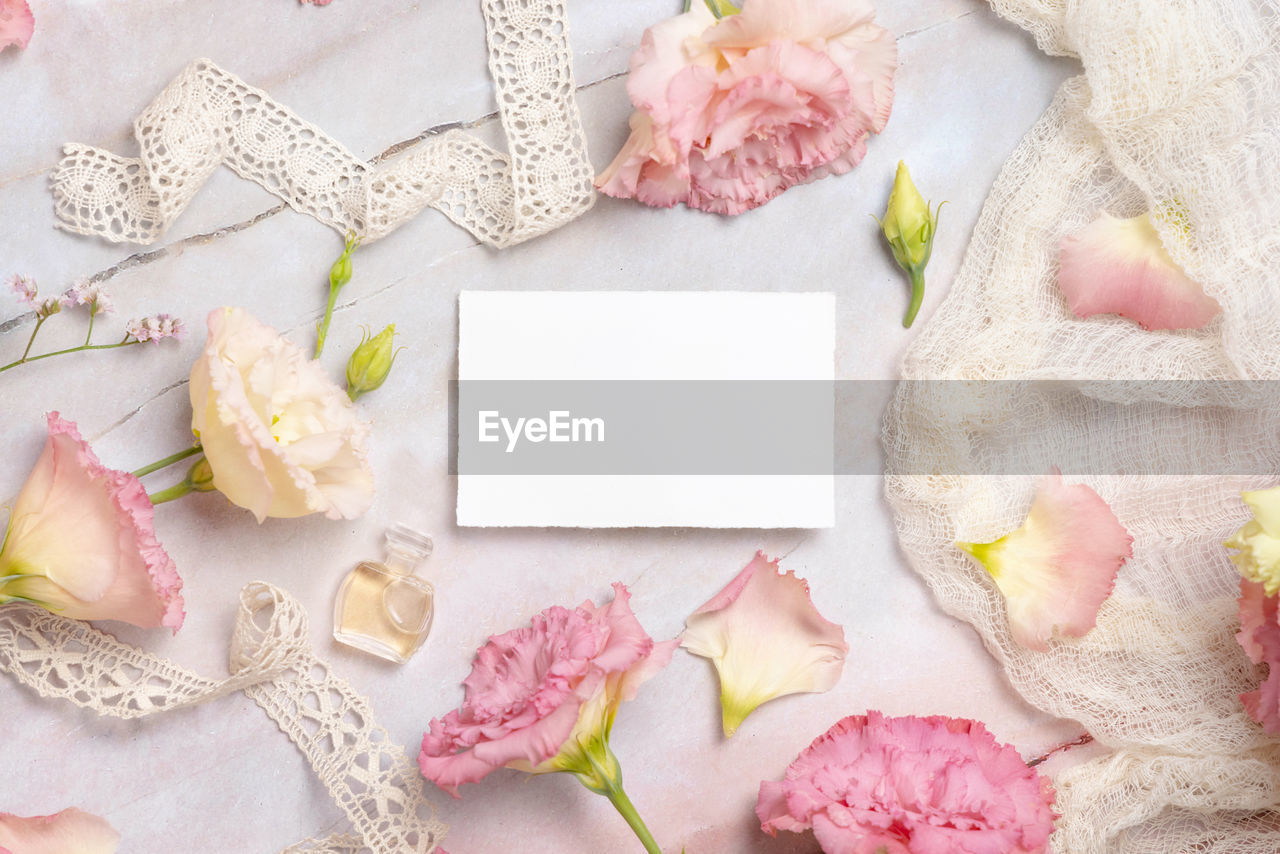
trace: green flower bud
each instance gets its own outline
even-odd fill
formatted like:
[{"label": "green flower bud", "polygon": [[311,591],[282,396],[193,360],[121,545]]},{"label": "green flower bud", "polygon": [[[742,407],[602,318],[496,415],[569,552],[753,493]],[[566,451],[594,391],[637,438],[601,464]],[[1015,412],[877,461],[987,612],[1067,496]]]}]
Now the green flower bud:
[{"label": "green flower bud", "polygon": [[208,492],[217,490],[213,480],[212,470],[207,458],[202,457],[189,469],[186,480],[194,492]]},{"label": "green flower bud", "polygon": [[930,259],[936,230],[938,210],[933,210],[915,187],[905,163],[899,161],[895,181],[883,220],[879,221],[883,233],[899,266],[910,275],[912,287],[911,303],[903,323],[906,328],[911,326],[922,301],[924,286],[924,270]]},{"label": "green flower bud", "polygon": [[346,372],[349,396],[353,401],[362,395],[380,387],[388,376],[398,351],[393,347],[396,324],[392,323],[371,339],[367,329],[362,335],[362,340],[350,357]]},{"label": "green flower bud", "polygon": [[349,282],[352,277],[353,270],[351,256],[360,243],[359,239],[353,234],[349,234],[345,241],[344,251],[331,267],[329,277],[331,290],[336,291]]}]

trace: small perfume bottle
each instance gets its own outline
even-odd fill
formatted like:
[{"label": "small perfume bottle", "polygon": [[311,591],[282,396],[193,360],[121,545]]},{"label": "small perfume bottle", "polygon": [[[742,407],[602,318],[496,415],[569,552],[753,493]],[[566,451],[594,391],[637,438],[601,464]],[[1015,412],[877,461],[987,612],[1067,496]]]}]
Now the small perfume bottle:
[{"label": "small perfume bottle", "polygon": [[428,558],[432,551],[432,538],[401,525],[396,525],[387,531],[385,537],[385,559],[380,563],[365,561],[357,565],[344,580],[336,598],[334,638],[340,642],[397,663],[404,663],[419,649],[430,631],[434,614],[434,587],[414,574],[416,568]]}]

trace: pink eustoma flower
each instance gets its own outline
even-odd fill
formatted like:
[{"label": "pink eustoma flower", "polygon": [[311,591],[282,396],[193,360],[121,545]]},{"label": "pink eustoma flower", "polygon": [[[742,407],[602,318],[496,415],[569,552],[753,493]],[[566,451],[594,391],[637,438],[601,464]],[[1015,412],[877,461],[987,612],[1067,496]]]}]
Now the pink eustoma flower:
[{"label": "pink eustoma flower", "polygon": [[1278,607],[1279,597],[1266,595],[1264,584],[1246,579],[1241,579],[1239,606],[1241,629],[1237,636],[1238,641],[1254,664],[1267,664],[1268,676],[1257,690],[1239,695],[1241,700],[1251,718],[1260,723],[1268,734],[1280,736],[1280,616]]},{"label": "pink eustoma flower", "polygon": [[1220,306],[1178,267],[1165,249],[1149,215],[1120,220],[1103,212],[1094,221],[1079,232],[1061,240],[1059,283],[1071,310],[1078,317],[1085,318],[1098,314],[1116,314],[1134,321],[1147,330],[1201,329],[1220,312]]},{"label": "pink eustoma flower", "polygon": [[471,673],[465,681],[463,706],[433,721],[423,739],[419,762],[423,775],[456,796],[459,784],[479,781],[493,770],[505,767],[536,773],[576,770],[575,759],[591,742],[606,742],[618,705],[635,697],[639,686],[669,663],[676,641],[655,643],[638,622],[629,605],[630,594],[623,584],[614,584],[614,600],[599,607],[588,601],[574,609],[553,606],[533,618],[532,625],[492,637],[478,652]]},{"label": "pink eustoma flower", "polygon": [[1083,484],[1065,485],[1057,470],[1040,482],[1026,522],[1018,529],[991,543],[956,543],[984,565],[1005,598],[1010,628],[1015,641],[1029,648],[1044,651],[1055,629],[1067,637],[1081,637],[1095,626],[1100,607],[1112,591],[1119,568],[1132,554],[1132,538],[1103,499],[1094,490]]},{"label": "pink eustoma flower", "polygon": [[700,0],[688,12],[649,28],[632,58],[628,90],[636,110],[631,119],[632,134],[612,164],[595,181],[603,193],[666,208],[679,203],[715,213],[734,215],[765,203],[789,187],[852,169],[864,156],[867,137],[882,130],[891,110],[897,55],[893,36],[873,23],[874,9],[864,0],[745,0],[741,12],[717,20]]},{"label": "pink eustoma flower", "polygon": [[802,832],[811,829],[825,854],[1045,854],[1053,827],[1054,792],[1048,780],[1029,768],[1011,746],[999,744],[980,722],[939,716],[887,718],[875,711],[845,718],[809,745],[788,768],[782,782],[762,781],[756,811],[763,830],[773,836],[779,831]]},{"label": "pink eustoma flower", "polygon": [[0,603],[13,600],[29,601],[68,617],[85,620],[118,620],[146,628],[165,626],[176,632],[183,622],[182,583],[173,562],[155,536],[152,507],[144,488],[134,475],[104,467],[71,422],[53,412],[48,415],[48,438],[41,456],[13,505],[0,557]]},{"label": "pink eustoma flower", "polygon": [[26,818],[0,812],[0,854],[114,854],[121,837],[104,819],[70,807],[54,815]]},{"label": "pink eustoma flower", "polygon": [[692,653],[712,660],[721,680],[722,725],[726,737],[731,737],[745,718],[760,705],[775,698],[796,693],[829,691],[840,679],[848,649],[842,627],[823,618],[813,604],[807,583],[792,572],[780,573],[778,563],[759,553],[725,588],[688,618],[680,643]]},{"label": "pink eustoma flower", "polygon": [[15,45],[20,49],[26,48],[34,32],[34,17],[26,0],[0,0],[0,51],[11,45]]}]

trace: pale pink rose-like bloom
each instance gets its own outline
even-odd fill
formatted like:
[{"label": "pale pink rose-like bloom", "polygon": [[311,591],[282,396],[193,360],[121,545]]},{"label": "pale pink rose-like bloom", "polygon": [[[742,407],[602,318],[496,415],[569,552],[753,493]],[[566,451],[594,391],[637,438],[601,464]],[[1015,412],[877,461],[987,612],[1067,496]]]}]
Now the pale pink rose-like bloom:
[{"label": "pale pink rose-like bloom", "polygon": [[566,770],[555,762],[561,752],[592,736],[606,738],[620,703],[634,698],[640,685],[668,664],[677,641],[657,643],[646,633],[630,608],[628,588],[615,582],[613,601],[599,607],[588,601],[572,610],[557,605],[538,614],[529,625],[491,638],[477,653],[473,668],[466,680],[463,705],[442,718],[433,719],[422,743],[419,764],[423,775],[456,797],[459,784],[477,782],[493,771],[505,767],[532,773],[549,773]]},{"label": "pale pink rose-like bloom", "polygon": [[627,90],[636,109],[630,121],[632,134],[612,164],[595,181],[601,192],[665,208],[679,203],[715,213],[734,215],[765,203],[789,187],[852,169],[865,155],[867,137],[884,129],[891,109],[898,50],[891,34],[873,23],[874,10],[866,0],[745,0],[741,12],[717,20],[703,2],[694,2],[690,11],[649,28],[632,58]]},{"label": "pale pink rose-like bloom", "polygon": [[6,813],[0,813],[0,854],[115,854],[121,837],[104,819],[74,808],[68,808],[54,815],[25,818]]},{"label": "pale pink rose-like bloom", "polygon": [[12,599],[31,601],[66,617],[85,620],[118,620],[146,628],[165,626],[176,632],[184,621],[181,578],[154,533],[152,506],[140,482],[133,475],[104,467],[73,425],[54,412],[48,415],[48,438],[42,454],[13,505],[0,558],[0,603]]},{"label": "pale pink rose-like bloom", "polygon": [[1220,313],[1220,306],[1178,267],[1163,246],[1149,214],[1127,219],[1117,219],[1102,211],[1095,220],[1079,232],[1061,240],[1059,283],[1071,310],[1078,317],[1085,318],[1098,314],[1117,314],[1132,320],[1147,330],[1200,329]]},{"label": "pale pink rose-like bloom", "polygon": [[1050,781],[1027,766],[1013,747],[1000,744],[980,722],[939,716],[887,718],[874,710],[865,716],[847,716],[810,744],[788,768],[782,782],[762,781],[756,811],[763,830],[773,836],[779,831],[802,832],[811,829],[825,854],[1040,854],[1046,854],[1055,818],[1052,808],[1055,797]]},{"label": "pale pink rose-like bloom", "polygon": [[1040,481],[1028,518],[1020,528],[991,543],[956,543],[984,565],[1005,598],[1010,628],[1015,642],[1032,649],[1044,651],[1055,630],[1068,637],[1081,637],[1096,625],[1098,611],[1112,590],[1120,567],[1132,554],[1132,538],[1103,499],[1084,484],[1065,485],[1057,470]]},{"label": "pale pink rose-like bloom", "polygon": [[720,677],[723,731],[730,738],[745,718],[760,705],[775,698],[796,693],[829,691],[840,679],[848,649],[842,627],[823,618],[813,604],[807,583],[792,572],[780,573],[778,563],[760,552],[726,587],[689,617],[680,644],[694,654],[711,659]]},{"label": "pale pink rose-like bloom", "polygon": [[252,511],[260,523],[267,517],[291,518],[319,512],[332,519],[358,517],[370,508],[374,496],[373,475],[367,452],[369,424],[360,419],[352,401],[304,351],[239,308],[219,308],[209,313],[207,346],[191,371],[190,398],[193,409],[192,429],[199,437],[217,489],[234,504]]},{"label": "pale pink rose-like bloom", "polygon": [[1241,629],[1237,636],[1238,641],[1254,664],[1266,664],[1269,668],[1267,678],[1257,690],[1239,695],[1241,700],[1251,718],[1260,723],[1268,734],[1280,736],[1280,615],[1277,610],[1280,597],[1266,595],[1264,584],[1242,578],[1239,605]]},{"label": "pale pink rose-like bloom", "polygon": [[34,31],[34,17],[26,0],[0,0],[0,51],[11,45],[15,45],[20,49],[26,49]]}]

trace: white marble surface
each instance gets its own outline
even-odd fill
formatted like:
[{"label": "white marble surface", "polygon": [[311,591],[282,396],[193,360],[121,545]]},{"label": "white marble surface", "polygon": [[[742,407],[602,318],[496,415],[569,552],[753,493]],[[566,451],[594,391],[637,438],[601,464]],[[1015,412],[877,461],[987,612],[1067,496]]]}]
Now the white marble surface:
[{"label": "white marble surface", "polygon": [[[778,777],[796,753],[838,718],[865,710],[977,717],[1030,758],[1078,735],[1078,724],[1050,719],[1016,697],[969,627],[942,614],[899,554],[878,477],[840,477],[833,530],[464,530],[452,525],[455,482],[447,475],[446,384],[455,375],[456,295],[462,289],[829,289],[838,292],[838,378],[890,378],[913,333],[900,327],[906,292],[868,214],[882,210],[897,159],[906,158],[926,196],[947,200],[920,323],[928,323],[956,271],[985,194],[1005,159],[1074,67],[1039,54],[1028,37],[975,0],[881,0],[880,21],[900,35],[901,61],[893,118],[854,173],[790,191],[760,210],[732,219],[602,198],[584,218],[549,236],[503,252],[488,250],[432,210],[357,255],[356,277],[344,292],[323,363],[337,375],[363,324],[396,323],[408,347],[386,387],[360,403],[375,423],[376,504],[360,521],[255,520],[215,494],[191,497],[158,510],[158,532],[184,574],[189,617],[179,636],[121,628],[117,634],[209,676],[225,674],[226,644],[240,586],[261,578],[290,589],[310,610],[314,645],[372,702],[382,724],[414,753],[428,719],[456,705],[473,651],[489,634],[517,626],[543,607],[604,597],[614,579],[631,585],[637,614],[653,636],[665,639],[761,547],[810,580],[822,612],[845,625],[852,651],[843,681],[828,695],[790,697],[762,707],[728,743],[719,734],[714,670],[683,652],[621,712],[613,739],[632,797],[667,852],[815,852],[810,838],[769,839],[760,833],[752,812],[759,780]],[[292,0],[32,0],[39,27],[28,51],[0,53],[0,99],[7,121],[0,142],[0,273],[27,272],[51,292],[84,275],[118,267],[108,284],[120,310],[106,328],[143,313],[174,311],[198,329],[183,344],[46,360],[0,375],[5,453],[0,458],[0,495],[15,494],[43,442],[43,412],[55,408],[77,421],[106,463],[128,470],[183,446],[190,436],[186,375],[203,342],[202,317],[215,306],[237,303],[309,346],[338,239],[319,223],[287,210],[226,233],[277,203],[265,192],[222,169],[159,244],[142,250],[56,232],[46,177],[65,141],[81,141],[132,154],[131,120],[188,61],[204,55],[271,93],[366,157],[439,124],[479,120],[477,132],[497,138],[478,3],[340,0],[325,8],[301,7]],[[124,835],[123,851],[271,851],[344,822],[291,744],[243,697],[130,724],[98,719],[0,680],[4,727],[0,763],[0,812],[47,813],[72,804],[106,816]],[[454,854],[639,850],[609,805],[561,775],[532,780],[502,771],[453,801],[434,789]],[[440,613],[429,645],[409,665],[395,669],[332,643],[328,616],[337,582],[357,559],[378,554],[382,529],[397,520],[434,533]],[[572,0],[571,11],[579,96],[596,168],[606,165],[626,135],[625,69],[645,25],[677,11],[679,0]],[[8,296],[0,301],[0,363],[19,356],[34,321]],[[51,323],[43,344],[74,343],[79,319]],[[163,487],[177,472],[148,481]]]}]

